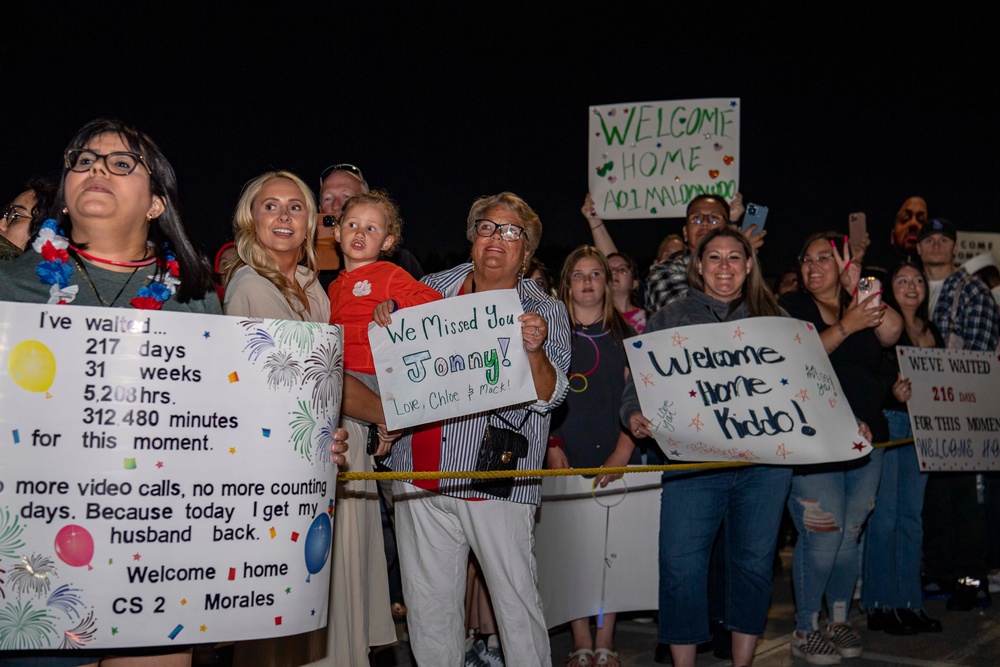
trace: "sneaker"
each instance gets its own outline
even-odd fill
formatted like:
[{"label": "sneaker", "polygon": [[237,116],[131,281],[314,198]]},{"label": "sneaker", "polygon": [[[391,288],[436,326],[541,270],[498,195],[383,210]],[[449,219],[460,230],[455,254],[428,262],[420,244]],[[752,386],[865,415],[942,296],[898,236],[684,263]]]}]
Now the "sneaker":
[{"label": "sneaker", "polygon": [[862,643],[859,635],[845,624],[838,624],[827,627],[826,638],[835,649],[842,657],[851,658],[860,657],[862,654]]},{"label": "sneaker", "polygon": [[991,598],[988,587],[983,587],[978,579],[967,577],[959,581],[951,598],[946,602],[946,608],[950,611],[970,611],[974,609],[985,608],[991,606]]},{"label": "sneaker", "polygon": [[793,632],[790,643],[792,656],[801,658],[814,665],[835,665],[841,663],[841,655],[820,631],[813,631],[801,638],[797,633]]},{"label": "sneaker", "polygon": [[482,663],[475,649],[475,645],[477,641],[476,630],[470,629],[465,640],[465,667],[481,667]]},{"label": "sneaker", "polygon": [[[489,643],[484,642],[482,639],[478,639],[474,642],[473,649],[477,658],[476,667],[505,667],[504,662],[497,635],[489,636]],[[468,654],[467,656],[467,665],[468,663]]]}]

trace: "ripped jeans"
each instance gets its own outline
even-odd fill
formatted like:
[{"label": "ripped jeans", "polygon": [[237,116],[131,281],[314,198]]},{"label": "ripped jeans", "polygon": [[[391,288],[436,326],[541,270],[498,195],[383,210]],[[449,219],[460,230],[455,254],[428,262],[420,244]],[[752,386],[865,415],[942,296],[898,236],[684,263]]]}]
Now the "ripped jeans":
[{"label": "ripped jeans", "polygon": [[793,477],[788,507],[798,533],[793,560],[793,584],[796,603],[796,631],[811,632],[819,629],[819,616],[825,595],[829,622],[846,622],[860,567],[859,539],[862,527],[873,509],[881,474],[883,450],[877,448],[864,458],[848,462],[797,469]]}]

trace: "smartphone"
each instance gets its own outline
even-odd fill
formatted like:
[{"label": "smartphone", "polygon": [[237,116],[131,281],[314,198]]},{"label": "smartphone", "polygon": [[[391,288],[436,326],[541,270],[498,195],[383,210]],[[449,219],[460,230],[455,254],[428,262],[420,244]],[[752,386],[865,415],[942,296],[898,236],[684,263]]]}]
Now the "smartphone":
[{"label": "smartphone", "polygon": [[752,235],[755,236],[763,230],[768,213],[768,207],[753,203],[747,203],[746,210],[743,219],[742,228],[744,232],[752,225],[756,225],[756,229]]},{"label": "smartphone", "polygon": [[866,214],[862,212],[849,213],[849,244],[854,246],[864,241],[866,233]]},{"label": "smartphone", "polygon": [[[857,299],[859,303],[867,298],[872,294],[878,292],[882,289],[881,281],[877,278],[872,276],[864,276],[860,278],[857,289]],[[881,305],[881,295],[872,300],[875,305]]]}]

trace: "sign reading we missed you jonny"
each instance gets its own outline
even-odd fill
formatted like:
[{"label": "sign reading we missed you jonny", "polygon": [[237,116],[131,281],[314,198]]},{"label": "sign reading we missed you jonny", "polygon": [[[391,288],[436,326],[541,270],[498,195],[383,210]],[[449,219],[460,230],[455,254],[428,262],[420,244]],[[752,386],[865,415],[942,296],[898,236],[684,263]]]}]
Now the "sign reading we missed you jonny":
[{"label": "sign reading we missed you jonny", "polygon": [[652,422],[651,429],[662,450],[673,462],[724,461],[796,465],[850,460],[870,453],[871,444],[859,435],[857,422],[812,323],[781,317],[756,317],[734,321],[681,327],[657,331],[626,339],[626,351],[644,417]]},{"label": "sign reading we missed you jonny", "polygon": [[896,350],[902,376],[911,381],[912,396],[907,403],[914,440],[914,446],[922,471],[963,471],[1000,470],[1000,395],[997,391],[997,380],[1000,375],[997,353],[900,346]]},{"label": "sign reading we missed you jonny", "polygon": [[714,98],[614,104],[590,106],[588,184],[599,218],[610,219],[683,217],[688,203],[698,194],[714,194],[731,201],[738,192],[740,157],[740,100],[736,98]]},{"label": "sign reading we missed you jonny", "polygon": [[327,325],[157,311],[0,303],[0,650],[98,648],[176,645],[290,635],[326,625],[336,467],[330,463],[329,446],[338,421],[342,387],[341,329]]},{"label": "sign reading we missed you jonny", "polygon": [[523,347],[520,322],[516,318],[524,313],[515,289],[475,293],[441,300],[400,310],[392,314],[392,323],[384,329],[373,323],[369,325],[369,335],[387,427],[392,430],[537,400],[528,360]]}]

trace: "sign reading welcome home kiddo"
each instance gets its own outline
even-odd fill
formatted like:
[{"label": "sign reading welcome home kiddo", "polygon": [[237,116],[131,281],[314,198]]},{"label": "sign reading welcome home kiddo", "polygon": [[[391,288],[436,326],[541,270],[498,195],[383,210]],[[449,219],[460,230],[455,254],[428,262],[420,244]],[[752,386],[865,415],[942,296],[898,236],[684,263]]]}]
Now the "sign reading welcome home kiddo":
[{"label": "sign reading welcome home kiddo", "polygon": [[858,434],[857,422],[812,323],[784,317],[755,317],[736,321],[679,327],[625,339],[626,351],[642,410],[660,447],[673,462],[724,461],[797,465],[854,459],[871,452],[871,445]]},{"label": "sign reading welcome home kiddo", "polygon": [[373,323],[369,325],[369,335],[387,427],[392,430],[537,400],[528,360],[523,348],[520,323],[516,318],[524,313],[515,289],[468,294],[403,309],[392,314],[392,323],[384,328]]},{"label": "sign reading welcome home kiddo", "polygon": [[327,325],[154,311],[1,303],[0,312],[0,649],[99,648],[200,643],[288,635],[320,628],[326,624],[336,467],[330,463],[329,446],[338,420],[342,385],[341,329]]}]

